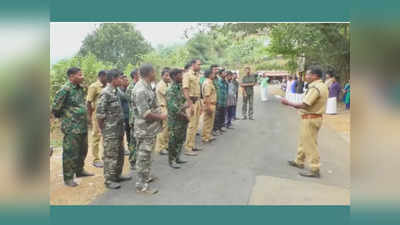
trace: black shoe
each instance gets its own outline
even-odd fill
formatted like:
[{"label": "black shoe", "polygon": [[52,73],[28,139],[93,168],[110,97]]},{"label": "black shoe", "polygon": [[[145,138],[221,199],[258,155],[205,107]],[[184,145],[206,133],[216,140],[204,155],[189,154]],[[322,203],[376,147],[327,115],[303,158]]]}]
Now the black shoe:
[{"label": "black shoe", "polygon": [[304,165],[300,165],[298,164],[294,161],[288,161],[288,163],[290,166],[302,169],[304,168]]},{"label": "black shoe", "polygon": [[191,150],[196,151],[202,151],[202,148],[196,147],[198,148],[194,148]]},{"label": "black shoe", "polygon": [[241,120],[247,120],[247,117],[242,117]]},{"label": "black shoe", "polygon": [[250,117],[249,120],[254,120],[254,118],[252,117]]},{"label": "black shoe", "polygon": [[180,159],[179,159],[175,161],[177,162],[175,163],[182,164],[186,163],[188,162]]},{"label": "black shoe", "polygon": [[106,188],[111,189],[118,189],[122,186],[118,183],[113,181],[108,180],[104,182],[106,183],[105,184]]},{"label": "black shoe", "polygon": [[219,132],[215,131],[213,131],[212,134],[213,136],[217,136],[221,135]]},{"label": "black shoe", "polygon": [[177,165],[172,161],[173,162],[169,162],[169,165],[171,168],[178,169],[181,167]]},{"label": "black shoe", "polygon": [[135,170],[136,168],[135,169],[135,164],[130,164],[130,168],[131,170]]},{"label": "black shoe", "polygon": [[95,175],[84,170],[83,170],[80,172],[76,173],[76,176],[79,177],[84,177],[93,176]]},{"label": "black shoe", "polygon": [[65,185],[71,187],[75,187],[79,185],[72,179],[64,181],[64,183]]},{"label": "black shoe", "polygon": [[319,171],[306,171],[304,172],[299,172],[299,176],[300,175],[304,177],[319,178],[320,178],[320,174]]},{"label": "black shoe", "polygon": [[132,180],[132,177],[130,176],[125,176],[121,175],[117,178],[117,182],[122,182]]}]

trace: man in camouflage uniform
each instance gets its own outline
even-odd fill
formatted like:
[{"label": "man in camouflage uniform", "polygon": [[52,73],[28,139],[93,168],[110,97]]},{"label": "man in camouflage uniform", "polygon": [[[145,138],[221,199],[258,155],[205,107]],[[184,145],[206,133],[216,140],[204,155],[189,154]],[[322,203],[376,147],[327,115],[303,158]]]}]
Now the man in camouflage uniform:
[{"label": "man in camouflage uniform", "polygon": [[114,69],[107,72],[107,85],[100,94],[97,104],[96,117],[98,121],[98,124],[103,136],[104,156],[103,155],[104,167],[104,175],[106,188],[115,189],[121,187],[118,182],[132,179],[129,177],[121,176],[124,160],[123,136],[124,134],[124,118],[123,111],[117,88],[120,84],[120,71]]},{"label": "man in camouflage uniform", "polygon": [[299,139],[296,159],[292,161],[288,161],[289,165],[295,167],[303,169],[305,161],[309,160],[311,164],[311,171],[303,172],[298,173],[302,176],[318,178],[320,177],[320,157],[318,149],[318,144],[317,140],[319,131],[322,125],[322,115],[325,113],[326,105],[329,93],[327,86],[321,81],[322,74],[322,70],[320,66],[312,66],[307,72],[306,79],[309,84],[309,87],[303,99],[302,103],[296,103],[290,102],[286,99],[282,99],[282,104],[290,106],[300,110],[301,118]]},{"label": "man in camouflage uniform", "polygon": [[135,86],[139,79],[139,73],[138,69],[134,69],[130,74],[132,81],[128,86],[126,92],[127,97],[128,95],[129,111],[129,118],[130,134],[130,138],[128,143],[128,147],[130,152],[129,157],[130,167],[133,171],[135,169],[136,157],[136,140],[134,136],[134,115],[133,111],[132,104],[130,104],[132,96],[132,92]]},{"label": "man in camouflage uniform", "polygon": [[155,74],[153,66],[149,64],[146,64],[140,67],[140,80],[135,86],[132,92],[131,105],[134,116],[135,136],[137,143],[136,169],[137,173],[136,191],[142,193],[155,194],[159,190],[150,188],[149,183],[156,179],[150,175],[151,165],[151,155],[154,148],[156,136],[160,131],[162,126],[161,121],[166,120],[168,115],[162,114],[157,102],[155,94],[151,87],[151,82],[155,80]]},{"label": "man in camouflage uniform", "polygon": [[88,149],[87,129],[88,117],[85,102],[85,94],[84,89],[79,85],[83,82],[84,78],[79,68],[74,67],[67,70],[68,80],[56,94],[52,106],[52,112],[57,118],[61,118],[62,122],[61,129],[64,135],[63,142],[63,154],[62,158],[63,162],[63,172],[65,185],[72,187],[78,186],[77,185],[74,180],[74,174],[78,177],[90,176],[94,175],[84,171],[84,163]]},{"label": "man in camouflage uniform", "polygon": [[247,113],[250,120],[254,120],[253,115],[253,103],[254,91],[254,87],[257,82],[257,75],[253,74],[254,75],[250,74],[250,67],[246,67],[245,70],[245,76],[244,76],[240,85],[243,89],[242,117],[243,115],[242,119],[245,120],[247,119]]},{"label": "man in camouflage uniform", "polygon": [[177,169],[181,168],[174,163],[181,164],[187,162],[180,159],[181,152],[186,136],[187,129],[188,123],[188,118],[185,111],[187,107],[187,104],[185,104],[185,98],[183,94],[182,87],[182,76],[183,70],[179,69],[174,69],[170,72],[170,76],[173,81],[173,83],[167,92],[168,123],[169,133],[168,151],[168,155],[169,165],[173,168]]}]

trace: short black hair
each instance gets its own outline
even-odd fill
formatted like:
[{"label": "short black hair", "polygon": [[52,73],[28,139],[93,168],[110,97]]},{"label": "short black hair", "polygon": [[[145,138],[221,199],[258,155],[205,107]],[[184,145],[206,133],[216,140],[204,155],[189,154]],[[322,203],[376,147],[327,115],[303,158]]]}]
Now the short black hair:
[{"label": "short black hair", "polygon": [[227,75],[233,75],[233,73],[231,71],[227,71]]},{"label": "short black hair", "polygon": [[192,59],[190,63],[192,65],[196,63],[198,61],[200,61],[200,59],[196,58],[194,59]]},{"label": "short black hair", "polygon": [[98,72],[98,77],[105,76],[106,74],[106,70],[102,70]]},{"label": "short black hair", "polygon": [[81,72],[81,69],[76,67],[72,67],[68,69],[67,72],[67,76],[70,77],[70,76],[75,74],[79,72],[80,70]]},{"label": "short black hair", "polygon": [[210,70],[213,70],[211,69],[218,67],[216,68],[220,67],[216,64],[212,64],[210,67]]},{"label": "short black hair", "polygon": [[135,69],[131,71],[130,76],[133,80],[134,78],[134,76],[137,75],[138,71],[138,69]]},{"label": "short black hair", "polygon": [[174,80],[177,75],[183,72],[183,70],[181,69],[175,68],[169,71],[170,74],[169,74],[172,79]]},{"label": "short black hair", "polygon": [[120,71],[117,69],[113,69],[108,71],[107,72],[107,82],[109,83],[114,79],[119,77],[120,75]]},{"label": "short black hair", "polygon": [[309,70],[311,74],[314,74],[321,78],[323,73],[322,67],[318,65],[314,65],[310,66],[308,70]]},{"label": "short black hair", "polygon": [[167,74],[170,70],[170,68],[169,67],[165,67],[162,69],[161,76],[163,76],[166,72]]},{"label": "short black hair", "polygon": [[154,69],[152,65],[150,64],[143,64],[140,68],[140,76],[143,77],[147,77],[150,73],[154,71]]},{"label": "short black hair", "polygon": [[207,69],[206,71],[205,69],[204,76],[204,77],[209,78],[210,74],[211,76],[211,72],[212,70],[211,69]]},{"label": "short black hair", "polygon": [[191,63],[187,63],[184,67],[185,70],[189,69],[189,68],[191,65]]}]

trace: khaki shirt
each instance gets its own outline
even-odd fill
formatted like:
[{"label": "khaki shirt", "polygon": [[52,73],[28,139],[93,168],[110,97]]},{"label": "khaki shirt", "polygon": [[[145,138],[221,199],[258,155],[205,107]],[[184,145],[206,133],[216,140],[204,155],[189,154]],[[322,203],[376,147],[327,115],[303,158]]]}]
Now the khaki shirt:
[{"label": "khaki shirt", "polygon": [[96,103],[101,92],[103,88],[103,84],[98,80],[97,81],[91,84],[88,89],[87,100],[87,102],[91,102],[92,106],[95,112],[96,110]]},{"label": "khaki shirt", "polygon": [[325,113],[326,109],[326,105],[329,93],[328,89],[324,83],[320,80],[316,80],[309,84],[309,87],[303,98],[303,103],[309,106],[305,108],[300,110],[300,114],[321,114]]},{"label": "khaki shirt", "polygon": [[166,93],[167,93],[168,88],[168,84],[163,80],[159,81],[159,82],[156,87],[156,95],[158,103],[161,107],[167,107]]},{"label": "khaki shirt", "polygon": [[183,89],[188,88],[189,90],[189,96],[192,97],[200,97],[200,80],[199,73],[195,73],[193,70],[189,70],[188,72],[183,75],[182,86]]},{"label": "khaki shirt", "polygon": [[217,101],[217,95],[215,87],[211,79],[206,79],[203,84],[202,88],[203,92],[203,97],[204,97],[206,101],[208,101],[213,104],[215,104]]}]

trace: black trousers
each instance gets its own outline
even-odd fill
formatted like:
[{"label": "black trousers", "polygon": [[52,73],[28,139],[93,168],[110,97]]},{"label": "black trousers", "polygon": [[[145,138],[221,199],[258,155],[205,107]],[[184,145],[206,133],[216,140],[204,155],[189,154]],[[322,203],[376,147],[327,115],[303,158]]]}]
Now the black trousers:
[{"label": "black trousers", "polygon": [[221,129],[224,126],[225,122],[226,111],[226,107],[222,107],[217,105],[216,112],[215,120],[214,125],[214,131]]}]

